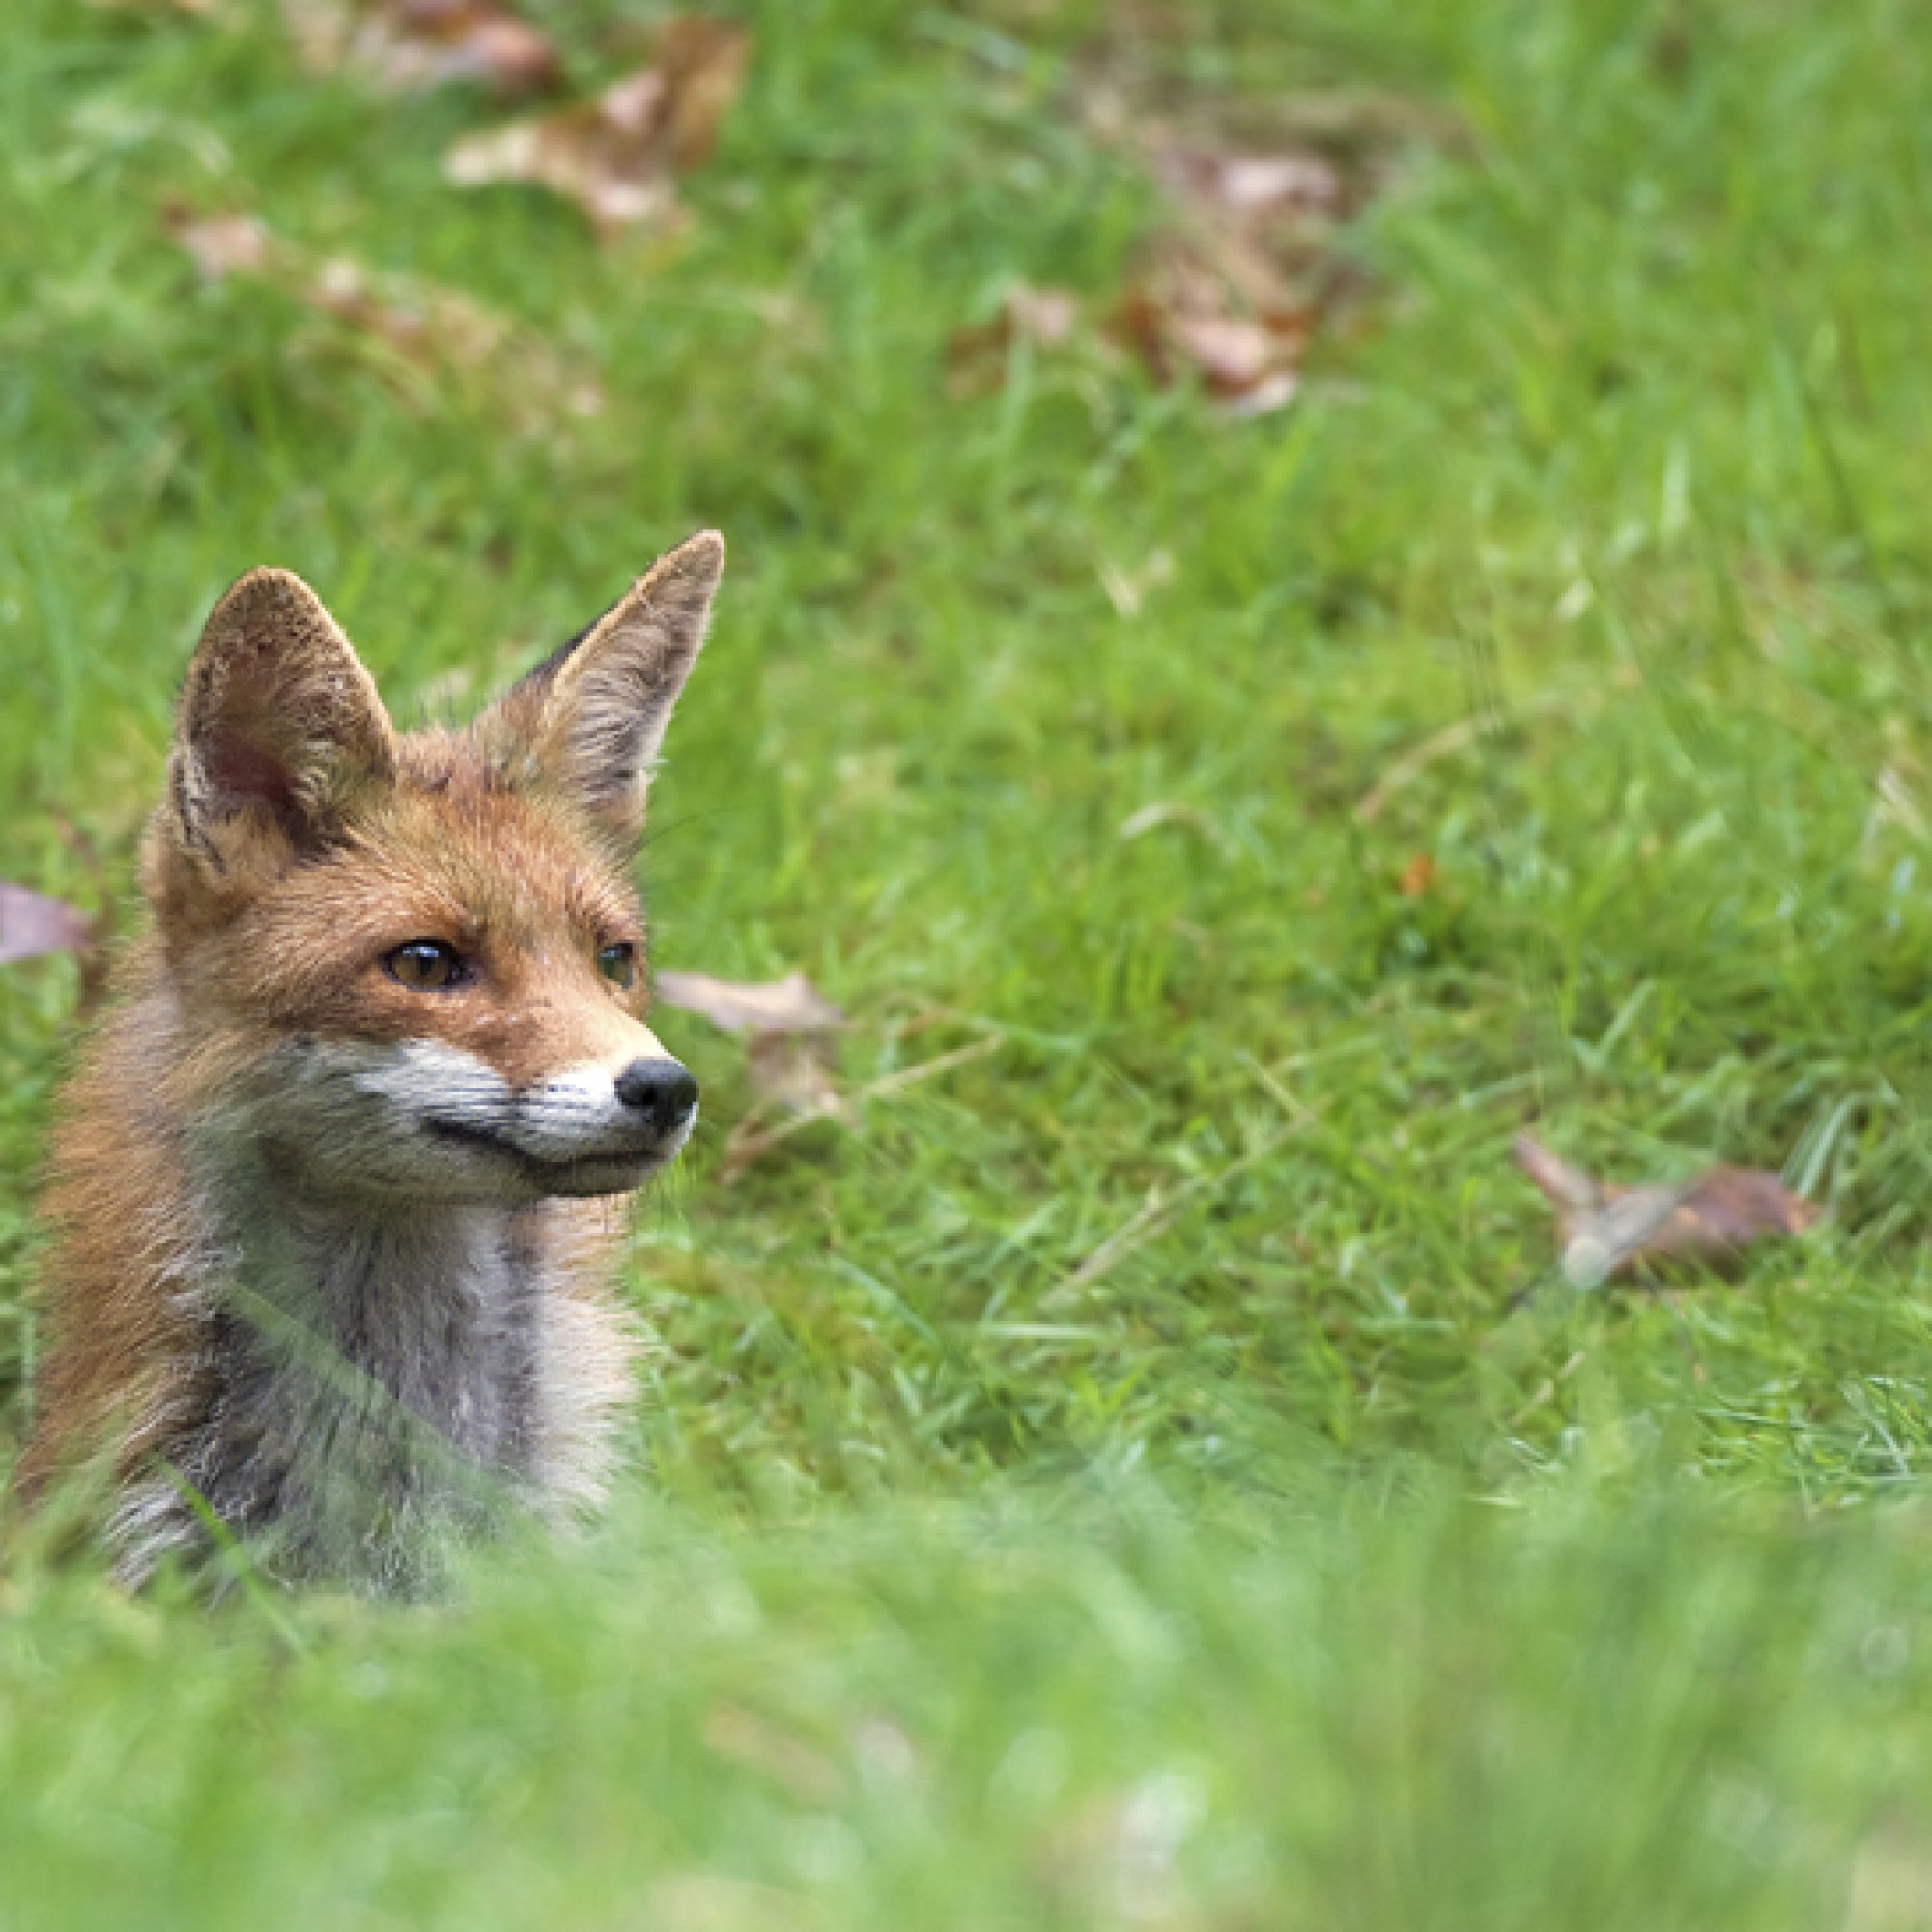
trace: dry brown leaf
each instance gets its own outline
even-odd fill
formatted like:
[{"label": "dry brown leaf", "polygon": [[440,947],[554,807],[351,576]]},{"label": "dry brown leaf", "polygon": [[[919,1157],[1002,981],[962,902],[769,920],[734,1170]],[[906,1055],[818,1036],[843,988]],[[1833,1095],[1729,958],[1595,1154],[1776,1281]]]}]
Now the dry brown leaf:
[{"label": "dry brown leaf", "polygon": [[1819,1221],[1824,1209],[1791,1193],[1776,1173],[1719,1165],[1682,1185],[1651,1183],[1627,1188],[1606,1183],[1564,1161],[1525,1134],[1517,1138],[1513,1151],[1519,1166],[1555,1208],[1563,1274],[1574,1287],[1588,1288],[1690,1264],[1718,1270],[1734,1264],[1744,1249],[1763,1239],[1798,1236]]},{"label": "dry brown leaf", "polygon": [[885,1076],[822,1107],[797,1110],[786,1120],[766,1125],[755,1111],[735,1123],[727,1139],[718,1171],[720,1184],[728,1185],[774,1148],[819,1122],[831,1119],[849,1128],[856,1124],[862,1107],[871,1102],[893,1097],[911,1088],[1004,1048],[1005,1035],[995,1031],[967,1045]]},{"label": "dry brown leaf", "polygon": [[1263,415],[1294,401],[1304,355],[1317,324],[1315,303],[1295,303],[1255,257],[1223,248],[1215,258],[1192,243],[1172,240],[1154,251],[1142,279],[1130,288],[1113,314],[1110,331],[1138,356],[1156,383],[1177,383],[1191,374],[1230,415]]},{"label": "dry brown leaf", "polygon": [[1294,217],[1326,221],[1338,217],[1344,203],[1344,184],[1338,168],[1315,152],[1265,156],[1216,153],[1178,141],[1157,141],[1154,150],[1155,170],[1173,190],[1187,199],[1250,222]]},{"label": "dry brown leaf", "polygon": [[1016,343],[1043,349],[1060,348],[1072,338],[1080,321],[1080,298],[1068,290],[1013,283],[1005,291],[998,309],[987,321],[956,329],[948,340],[949,389],[957,396],[976,393],[997,386],[1003,377],[1008,354]]},{"label": "dry brown leaf", "polygon": [[562,78],[561,63],[552,40],[497,0],[285,0],[285,17],[305,64],[318,72],[355,71],[382,89],[415,94],[455,82],[479,84],[504,97],[526,96],[554,88]]},{"label": "dry brown leaf", "polygon": [[742,27],[696,16],[672,16],[658,30],[655,61],[590,99],[546,117],[514,123],[458,142],[444,157],[445,178],[462,186],[519,182],[537,185],[579,206],[603,236],[677,215],[674,177],[700,164],[712,151],[723,117],[742,85],[751,51],[751,35]]},{"label": "dry brown leaf", "polygon": [[93,941],[93,925],[87,915],[69,904],[0,879],[0,965],[59,953],[85,954]]},{"label": "dry brown leaf", "polygon": [[170,231],[209,283],[235,276],[261,280],[341,327],[347,338],[376,350],[378,366],[390,375],[413,371],[406,395],[419,399],[422,376],[451,376],[486,382],[512,423],[525,429],[552,426],[559,415],[588,416],[600,412],[604,402],[595,382],[570,369],[551,344],[462,292],[416,279],[380,273],[348,257],[319,257],[274,235],[255,217],[240,213],[198,214],[177,204],[165,213]]},{"label": "dry brown leaf", "polygon": [[758,983],[732,982],[700,973],[665,970],[655,977],[658,1003],[700,1015],[724,1031],[784,1034],[826,1030],[843,1025],[845,1015],[812,986],[803,974],[794,972],[779,981]]},{"label": "dry brown leaf", "polygon": [[748,1045],[748,1069],[753,1094],[761,1105],[796,1113],[810,1113],[821,1117],[841,1113],[843,1104],[834,1077],[830,1037],[825,1032],[798,1033],[763,1031],[753,1033]]},{"label": "dry brown leaf", "polygon": [[251,215],[233,213],[198,217],[183,208],[169,211],[169,227],[179,244],[189,254],[206,282],[214,283],[231,274],[263,274],[268,270],[273,241],[265,225]]},{"label": "dry brown leaf", "polygon": [[1395,156],[1423,139],[1442,138],[1441,125],[1401,101],[1371,96],[1260,97],[1210,90],[1180,79],[1168,30],[1128,19],[1115,10],[1076,102],[1093,136],[1134,156],[1162,190],[1165,213],[1111,317],[1110,331],[1162,386],[1196,381],[1230,417],[1254,416],[1281,409],[1293,399],[1316,328],[1332,329],[1368,281],[1336,248],[1338,231],[1384,185]]}]

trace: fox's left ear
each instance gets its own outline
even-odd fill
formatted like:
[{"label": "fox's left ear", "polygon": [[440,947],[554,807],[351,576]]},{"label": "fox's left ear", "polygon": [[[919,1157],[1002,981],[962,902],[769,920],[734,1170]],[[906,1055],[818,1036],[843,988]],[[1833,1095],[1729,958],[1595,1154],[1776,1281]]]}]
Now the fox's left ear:
[{"label": "fox's left ear", "polygon": [[161,830],[184,852],[202,854],[222,870],[224,850],[239,836],[274,835],[298,857],[327,842],[352,789],[386,779],[394,768],[392,728],[368,671],[314,592],[291,572],[260,568],[238,581],[214,607],[189,667],[180,702]]},{"label": "fox's left ear", "polygon": [[699,651],[725,556],[722,535],[706,530],[663,556],[601,620],[525,678],[477,721],[476,730],[495,754],[562,790],[622,841],[633,840],[641,830],[648,781],[675,703]]}]

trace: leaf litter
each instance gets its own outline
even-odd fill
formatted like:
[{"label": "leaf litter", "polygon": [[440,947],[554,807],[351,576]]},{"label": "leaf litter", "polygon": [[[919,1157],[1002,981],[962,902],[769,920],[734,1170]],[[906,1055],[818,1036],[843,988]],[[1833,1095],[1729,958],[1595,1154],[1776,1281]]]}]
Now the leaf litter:
[{"label": "leaf litter", "polygon": [[352,73],[385,91],[414,95],[457,82],[478,85],[507,99],[554,91],[563,80],[562,62],[551,38],[497,0],[285,0],[284,18],[305,67],[319,74]]},{"label": "leaf litter", "polygon": [[91,943],[93,927],[89,917],[76,907],[0,879],[0,966],[32,958],[65,953],[81,954]]},{"label": "leaf litter", "polygon": [[1685,1183],[1611,1184],[1563,1160],[1529,1136],[1520,1135],[1512,1146],[1517,1164],[1555,1209],[1561,1271],[1573,1288],[1584,1289],[1690,1268],[1722,1271],[1735,1266],[1746,1249],[1764,1240],[1801,1236],[1819,1221],[1825,1210],[1789,1190],[1776,1173],[1719,1164]]},{"label": "leaf litter", "polygon": [[629,228],[674,223],[682,217],[674,183],[710,157],[724,116],[739,93],[751,59],[752,36],[744,27],[697,15],[671,15],[656,31],[653,61],[595,95],[550,115],[517,121],[456,142],[444,157],[444,178],[462,187],[517,183],[538,185],[578,206],[606,240]]},{"label": "leaf litter", "polygon": [[846,1015],[797,972],[770,983],[734,982],[699,973],[666,970],[655,980],[659,1004],[699,1015],[725,1032],[747,1036],[748,1072],[753,1096],[753,1108],[731,1126],[716,1175],[727,1186],[778,1146],[821,1121],[857,1132],[861,1109],[1004,1048],[1005,1031],[980,1022],[981,1037],[846,1092],[838,1085],[832,1057],[837,1036],[847,1024]]},{"label": "leaf litter", "polygon": [[[1341,246],[1344,231],[1393,180],[1401,156],[1422,143],[1449,144],[1462,132],[1424,107],[1387,96],[1344,94],[1248,99],[1178,84],[1150,71],[1148,36],[1108,45],[1080,78],[1073,106],[1095,141],[1129,157],[1155,186],[1160,213],[1121,289],[1100,302],[1086,339],[1132,357],[1161,387],[1197,383],[1224,417],[1236,419],[1278,412],[1296,396],[1312,344],[1358,307],[1371,280]],[[1078,298],[1014,284],[990,319],[956,331],[949,347],[950,386],[958,394],[996,385],[1005,355],[1016,343],[1050,349],[1073,340]]]},{"label": "leaf litter", "polygon": [[526,431],[552,427],[559,416],[594,417],[605,406],[600,386],[539,334],[463,292],[416,278],[380,272],[349,256],[318,254],[276,235],[256,216],[237,212],[199,213],[178,203],[165,212],[169,231],[210,285],[231,278],[260,280],[335,326],[337,339],[355,347],[409,401],[420,407],[430,399],[426,384],[440,378],[483,385],[515,427]]}]

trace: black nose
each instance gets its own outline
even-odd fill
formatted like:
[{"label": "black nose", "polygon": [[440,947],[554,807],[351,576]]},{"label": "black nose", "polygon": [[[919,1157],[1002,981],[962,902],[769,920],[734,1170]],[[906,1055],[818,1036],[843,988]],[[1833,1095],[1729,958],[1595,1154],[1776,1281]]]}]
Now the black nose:
[{"label": "black nose", "polygon": [[679,1129],[696,1108],[699,1092],[694,1076],[679,1062],[667,1058],[644,1058],[634,1061],[616,1076],[615,1087],[620,1102],[647,1118],[655,1135],[668,1137]]}]

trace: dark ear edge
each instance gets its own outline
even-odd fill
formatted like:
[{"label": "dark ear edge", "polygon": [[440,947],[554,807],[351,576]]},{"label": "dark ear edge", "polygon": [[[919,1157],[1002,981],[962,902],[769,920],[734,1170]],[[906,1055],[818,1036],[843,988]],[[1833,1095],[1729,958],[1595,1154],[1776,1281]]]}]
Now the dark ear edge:
[{"label": "dark ear edge", "polygon": [[168,800],[180,841],[214,857],[214,840],[227,822],[246,816],[275,824],[298,850],[327,837],[346,785],[394,776],[394,735],[374,681],[321,601],[298,576],[266,567],[246,573],[216,602],[184,681],[170,763]]}]

